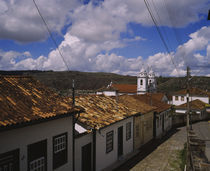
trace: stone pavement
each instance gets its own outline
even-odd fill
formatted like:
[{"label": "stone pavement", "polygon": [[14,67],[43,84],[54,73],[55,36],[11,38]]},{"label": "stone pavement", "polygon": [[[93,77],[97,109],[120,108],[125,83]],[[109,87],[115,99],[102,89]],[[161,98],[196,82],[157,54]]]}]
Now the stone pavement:
[{"label": "stone pavement", "polygon": [[184,148],[184,144],[186,141],[186,127],[182,127],[177,129],[178,131],[174,134],[171,137],[161,144],[151,153],[145,158],[132,168],[131,171],[168,171],[173,170],[178,171],[179,169],[182,170],[179,167],[178,159],[177,159],[179,151],[183,149]]}]

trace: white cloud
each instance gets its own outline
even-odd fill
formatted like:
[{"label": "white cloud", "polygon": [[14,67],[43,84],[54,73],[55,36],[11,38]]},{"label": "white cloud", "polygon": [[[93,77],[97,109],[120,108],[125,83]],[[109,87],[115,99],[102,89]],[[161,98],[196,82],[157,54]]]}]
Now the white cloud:
[{"label": "white cloud", "polygon": [[[10,39],[21,42],[27,42],[44,40],[48,35],[45,27],[34,5],[32,0],[0,0],[0,38],[6,39]],[[69,17],[71,10],[72,10],[79,5],[78,0],[70,0],[72,1],[64,0],[61,1],[53,0],[48,1],[44,0],[36,0],[36,2],[39,7],[42,14],[49,26],[52,31],[55,32],[60,33],[63,27],[70,22]]]},{"label": "white cloud", "polygon": [[[127,24],[132,22],[141,24],[145,26],[149,26],[153,24],[145,5],[144,1],[136,0],[106,0],[93,6],[93,1],[86,5],[82,5],[79,0],[70,0],[72,1],[64,0],[60,1],[54,0],[49,1],[43,0],[36,0],[37,5],[38,5],[43,16],[53,32],[60,33],[64,26],[72,23],[69,29],[72,35],[85,40],[85,41],[98,42],[118,40],[121,32],[125,32],[127,29]],[[0,38],[15,40],[21,42],[27,42],[44,40],[48,36],[49,36],[39,15],[32,1],[24,0],[0,0]],[[152,0],[148,0],[153,11],[157,11],[161,19],[161,25],[171,26],[171,19],[166,15],[169,10],[173,20],[172,21],[173,25],[181,27],[197,21],[202,18],[201,14],[208,12],[208,0],[170,0],[168,1],[158,0],[154,2],[155,9],[153,5]],[[167,10],[162,2],[166,2]],[[156,12],[155,15],[157,17]]]},{"label": "white cloud", "polygon": [[[78,6],[77,0],[69,1],[64,0],[62,2],[54,0],[49,2],[44,0],[37,0],[37,3],[52,31],[59,33],[66,24],[72,23],[64,36],[64,40],[60,43],[59,48],[64,57],[66,62],[71,70],[94,71],[101,71],[125,74],[137,74],[140,67],[144,64],[153,67],[155,71],[162,75],[177,75],[177,71],[180,75],[184,75],[185,64],[206,66],[210,65],[208,61],[210,52],[209,42],[210,38],[210,27],[204,27],[194,33],[190,34],[190,40],[178,47],[177,51],[170,54],[163,53],[159,53],[149,56],[148,59],[142,59],[142,57],[134,58],[127,58],[109,52],[114,49],[125,47],[129,42],[146,40],[139,36],[135,36],[131,39],[121,38],[121,33],[125,32],[129,33],[127,25],[132,22],[147,26],[153,25],[148,12],[143,1],[135,0],[106,0],[102,2],[97,6],[91,4]],[[0,14],[0,37],[24,42],[42,40],[47,36],[46,30],[32,2],[26,0],[2,1],[2,11]],[[0,65],[0,69],[27,69],[66,70],[66,67],[57,50],[52,50],[47,57],[41,56],[36,59],[33,58],[29,52],[20,53],[12,51],[8,52],[0,51],[0,62],[5,65]],[[199,20],[199,15],[205,10],[205,6],[201,6],[208,1],[204,0],[199,1],[195,0],[188,1],[178,0],[171,0],[166,3],[174,19],[173,24],[180,27]],[[171,26],[171,23],[161,0],[157,0],[155,3],[162,21],[163,25]],[[205,50],[207,55],[201,55],[198,51]],[[172,61],[172,58],[178,69],[175,70]],[[209,68],[203,74],[209,74]],[[186,58],[186,61],[183,61],[182,57]],[[195,71],[200,67],[196,67]],[[151,0],[150,5],[152,6]]]},{"label": "white cloud", "polygon": [[[126,58],[122,56],[117,55],[113,53],[108,53],[111,48],[123,46],[119,43],[118,45],[112,47],[103,42],[100,44],[93,43],[88,43],[81,39],[75,36],[70,35],[70,33],[66,34],[64,39],[59,46],[59,48],[64,57],[66,62],[71,70],[92,71],[100,71],[117,73],[126,75],[128,74],[133,75],[137,75],[140,69],[143,65],[152,67],[155,72],[159,75],[170,76],[184,76],[186,73],[186,64],[181,55],[185,55],[185,57],[190,59],[190,64],[192,75],[196,74],[203,75],[208,75],[210,72],[210,47],[208,34],[209,34],[210,27],[204,27],[194,33],[190,34],[190,39],[185,43],[177,48],[177,51],[170,53],[172,54],[162,53],[158,53],[150,56],[146,59],[144,59],[140,56],[136,58]],[[30,53],[26,52],[20,53],[12,51],[6,52],[0,51],[0,63],[5,65],[0,65],[0,69],[30,69],[53,70],[66,70],[64,63],[57,50],[54,50],[49,53],[48,57],[40,56],[39,58],[35,59],[32,58]],[[199,52],[202,50],[207,55],[201,55]],[[108,49],[105,54],[99,53],[102,51]],[[177,67],[175,69],[174,63]],[[198,41],[202,39],[202,42]]]}]

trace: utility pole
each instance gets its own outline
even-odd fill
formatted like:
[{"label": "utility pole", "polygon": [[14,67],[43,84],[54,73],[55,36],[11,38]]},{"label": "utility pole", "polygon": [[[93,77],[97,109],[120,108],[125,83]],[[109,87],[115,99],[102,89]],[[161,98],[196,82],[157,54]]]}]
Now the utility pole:
[{"label": "utility pole", "polygon": [[190,170],[190,163],[189,159],[190,159],[189,143],[189,128],[190,130],[189,123],[190,108],[189,101],[189,93],[190,89],[189,82],[190,77],[190,73],[189,69],[190,70],[188,66],[187,67],[187,116],[186,123],[187,139],[187,156],[186,154],[187,158],[186,162],[187,170],[187,171]]}]

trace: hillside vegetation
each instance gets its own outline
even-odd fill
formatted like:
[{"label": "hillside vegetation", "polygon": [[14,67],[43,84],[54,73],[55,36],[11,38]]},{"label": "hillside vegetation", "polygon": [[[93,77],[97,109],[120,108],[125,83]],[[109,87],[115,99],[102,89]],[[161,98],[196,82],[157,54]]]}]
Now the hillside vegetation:
[{"label": "hillside vegetation", "polygon": [[[39,80],[44,84],[60,92],[65,92],[70,89],[72,88],[72,81],[74,78],[75,82],[75,89],[80,90],[96,90],[104,86],[106,86],[112,81],[113,83],[122,84],[136,84],[136,77],[134,76],[126,76],[110,73],[97,72],[93,72],[65,71],[58,72],[48,71],[0,71],[0,75],[29,75],[34,77]],[[186,88],[186,78],[182,77],[157,77],[157,81],[158,89],[159,92],[165,92],[170,94],[170,93],[181,89]],[[193,87],[197,87],[206,90],[210,91],[210,77],[193,77],[195,78],[191,79],[190,84]]]}]

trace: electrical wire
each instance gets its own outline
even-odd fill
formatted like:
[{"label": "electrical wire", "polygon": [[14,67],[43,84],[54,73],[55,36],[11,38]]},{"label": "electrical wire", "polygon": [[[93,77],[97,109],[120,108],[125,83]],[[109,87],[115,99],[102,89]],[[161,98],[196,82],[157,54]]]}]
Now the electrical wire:
[{"label": "electrical wire", "polygon": [[70,70],[68,65],[67,62],[66,62],[64,57],[61,52],[55,39],[53,36],[51,31],[47,24],[47,23],[41,13],[39,9],[37,4],[36,4],[35,0],[33,0],[33,2],[38,12],[38,13],[46,27],[47,30],[55,46],[59,53],[59,54],[61,57],[68,71]]},{"label": "electrical wire", "polygon": [[176,65],[173,60],[170,54],[169,48],[168,47],[162,34],[158,26],[155,18],[152,13],[150,9],[149,2],[148,4],[147,0],[144,0],[145,4],[150,15],[154,24],[155,24],[156,29],[162,41],[164,46],[165,46],[166,50],[167,51],[172,63],[174,66],[177,72],[178,76],[180,76],[180,75],[176,66]]},{"label": "electrical wire", "polygon": [[[172,21],[174,21],[171,14],[168,6],[166,2],[166,0],[162,0],[163,3],[168,14],[170,23],[171,23],[172,29],[174,33],[177,43],[178,47],[180,44],[184,44],[181,42],[183,42],[179,34],[175,28],[175,23]],[[182,57],[187,67],[187,63],[188,63],[185,56],[185,51],[184,54]]]}]

